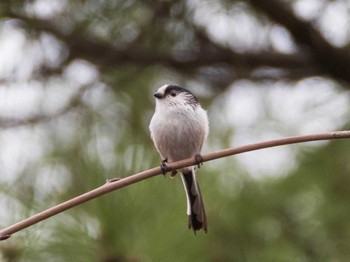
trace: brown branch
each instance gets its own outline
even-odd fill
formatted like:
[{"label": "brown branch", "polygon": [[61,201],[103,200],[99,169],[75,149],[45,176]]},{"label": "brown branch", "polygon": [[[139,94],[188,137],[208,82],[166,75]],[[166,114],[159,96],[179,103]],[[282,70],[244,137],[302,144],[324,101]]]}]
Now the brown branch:
[{"label": "brown branch", "polygon": [[337,48],[330,44],[314,26],[310,22],[299,19],[288,6],[282,0],[250,0],[249,2],[254,6],[262,11],[269,17],[276,22],[284,26],[293,36],[297,43],[312,56],[316,66],[325,74],[328,74],[337,79],[350,83],[350,56],[348,50],[346,49]]},{"label": "brown branch", "polygon": [[[4,229],[0,231],[0,240],[8,239],[12,234],[17,232],[37,223],[62,212],[93,199],[110,192],[127,186],[163,173],[160,167],[156,167],[121,179],[109,180],[103,185],[99,187],[81,195],[32,216]],[[203,162],[205,162],[221,158],[252,151],[262,149],[279,146],[298,143],[314,141],[346,138],[350,138],[350,131],[336,131],[334,132],[330,132],[315,134],[289,137],[252,144],[234,148],[230,148],[202,155]],[[193,158],[189,158],[184,160],[179,161],[168,164],[167,171],[176,170],[188,166],[196,165],[196,160]]]},{"label": "brown branch", "polygon": [[[276,22],[284,26],[291,34],[299,45],[299,51],[294,54],[282,54],[277,52],[243,53],[236,52],[229,48],[221,46],[212,41],[192,23],[188,22],[188,28],[195,29],[195,36],[201,47],[197,49],[188,49],[183,52],[161,52],[144,48],[138,40],[128,45],[118,46],[89,34],[82,32],[81,28],[77,29],[73,26],[69,28],[61,26],[59,18],[55,21],[29,17],[12,11],[6,13],[9,18],[16,18],[24,21],[23,26],[38,32],[48,32],[65,43],[69,51],[68,60],[76,58],[83,58],[103,68],[108,69],[123,65],[135,65],[141,67],[146,67],[158,64],[186,74],[193,72],[203,67],[217,67],[223,65],[231,70],[231,81],[241,78],[236,73],[236,69],[246,72],[243,78],[252,78],[255,70],[264,67],[271,67],[282,70],[298,70],[296,74],[281,76],[287,79],[300,78],[318,75],[332,77],[337,80],[345,81],[350,84],[350,56],[346,49],[337,48],[329,43],[315,27],[310,22],[301,20],[280,0],[249,0],[250,4],[259,9]],[[169,12],[164,12],[164,5],[155,5],[155,13],[160,10],[163,15],[167,16]]]},{"label": "brown branch", "polygon": [[64,31],[56,24],[52,21],[36,18],[35,19],[10,12],[7,16],[19,19],[26,23],[22,24],[38,31],[50,33],[66,44],[69,50],[69,55],[68,59],[81,58],[85,59],[103,68],[113,68],[116,66],[132,64],[143,67],[146,67],[158,64],[183,72],[209,66],[226,65],[227,67],[242,68],[246,71],[251,72],[260,67],[270,67],[289,70],[299,69],[303,72],[308,72],[312,71],[315,75],[323,73],[317,68],[315,68],[313,58],[302,52],[294,54],[285,54],[274,52],[246,53],[238,53],[231,49],[220,46],[214,43],[209,39],[203,40],[203,34],[196,32],[198,41],[206,46],[195,50],[185,50],[182,54],[179,50],[176,54],[165,53],[145,48],[138,43],[134,43],[127,46],[119,47],[106,41],[85,33],[81,33],[81,30],[74,30],[74,28]]}]

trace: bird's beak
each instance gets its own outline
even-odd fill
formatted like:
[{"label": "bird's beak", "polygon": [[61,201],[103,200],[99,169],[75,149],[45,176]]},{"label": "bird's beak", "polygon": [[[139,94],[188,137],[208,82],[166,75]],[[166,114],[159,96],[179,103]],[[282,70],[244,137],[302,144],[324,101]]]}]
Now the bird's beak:
[{"label": "bird's beak", "polygon": [[152,95],[155,95],[153,96],[159,99],[162,98],[162,94],[157,92],[156,92]]}]

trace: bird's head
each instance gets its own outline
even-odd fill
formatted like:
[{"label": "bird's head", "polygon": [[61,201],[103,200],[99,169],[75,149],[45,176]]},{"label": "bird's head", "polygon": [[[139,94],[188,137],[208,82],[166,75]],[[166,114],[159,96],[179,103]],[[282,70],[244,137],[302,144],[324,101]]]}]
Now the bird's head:
[{"label": "bird's head", "polygon": [[189,107],[194,108],[198,105],[198,101],[197,97],[188,90],[177,85],[171,84],[167,84],[169,85],[164,85],[159,88],[154,94],[154,96],[156,99],[156,103],[157,107],[162,107],[164,106],[169,108],[182,107]]}]

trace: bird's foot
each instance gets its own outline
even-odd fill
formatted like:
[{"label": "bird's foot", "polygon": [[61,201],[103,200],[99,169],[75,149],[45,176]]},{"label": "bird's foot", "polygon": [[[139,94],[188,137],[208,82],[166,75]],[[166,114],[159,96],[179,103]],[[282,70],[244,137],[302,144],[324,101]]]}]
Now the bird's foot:
[{"label": "bird's foot", "polygon": [[161,163],[160,167],[163,175],[165,176],[167,172],[167,167],[168,169],[167,163],[168,159],[166,158],[162,160]]},{"label": "bird's foot", "polygon": [[175,171],[172,171],[170,175],[171,177],[172,178],[176,176],[178,172],[179,171],[173,170]]},{"label": "bird's foot", "polygon": [[201,153],[200,155],[199,153],[195,155],[195,156],[196,163],[198,167],[199,169],[203,164],[203,159],[201,155]]}]

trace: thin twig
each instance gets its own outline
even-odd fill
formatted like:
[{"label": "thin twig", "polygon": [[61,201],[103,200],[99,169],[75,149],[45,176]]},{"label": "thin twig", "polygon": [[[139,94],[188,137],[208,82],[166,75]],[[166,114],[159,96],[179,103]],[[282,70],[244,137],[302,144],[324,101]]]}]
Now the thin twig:
[{"label": "thin twig", "polygon": [[[81,195],[43,211],[8,227],[0,231],[0,240],[8,239],[12,234],[64,211],[83,203],[115,190],[122,188],[135,183],[163,173],[160,167],[156,167],[124,178],[107,181],[107,183],[99,187]],[[350,131],[337,131],[331,132],[299,136],[289,137],[252,144],[234,148],[230,148],[202,155],[203,162],[209,161],[225,157],[256,150],[290,144],[322,140],[326,140],[346,138],[350,138]],[[196,165],[196,158],[189,158],[178,162],[169,163],[166,171],[176,170],[188,166]]]}]

